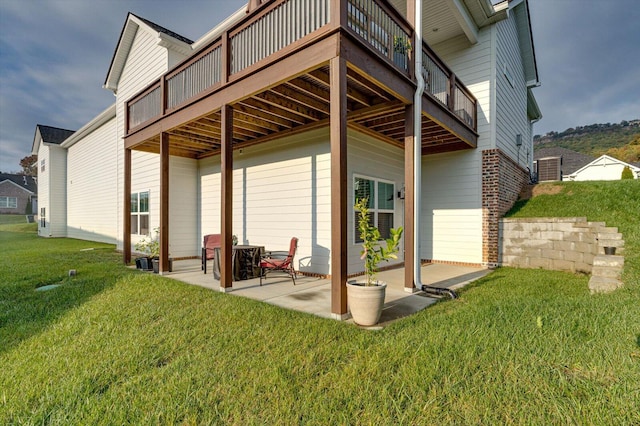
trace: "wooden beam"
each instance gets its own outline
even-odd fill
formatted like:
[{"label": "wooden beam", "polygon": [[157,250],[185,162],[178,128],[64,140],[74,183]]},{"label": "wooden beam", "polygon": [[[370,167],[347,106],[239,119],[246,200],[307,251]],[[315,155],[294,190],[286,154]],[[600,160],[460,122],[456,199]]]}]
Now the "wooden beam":
[{"label": "wooden beam", "polygon": [[232,224],[233,180],[233,149],[232,145],[233,135],[233,111],[230,105],[223,105],[221,109],[222,127],[221,162],[221,255],[220,262],[221,268],[220,291],[229,291],[232,287],[232,280],[233,276],[232,265]]},{"label": "wooden beam", "polygon": [[169,246],[169,135],[163,131],[160,136],[160,238],[160,258],[159,271],[162,273],[169,271],[168,262],[169,256],[168,252]]},{"label": "wooden beam", "polygon": [[330,138],[331,160],[331,308],[332,316],[338,319],[345,319],[347,314],[347,298],[346,291],[347,269],[347,199],[347,136],[346,61],[341,57],[336,57],[330,60],[330,76],[331,80],[330,99]]},{"label": "wooden beam", "polygon": [[124,179],[123,228],[123,261],[126,266],[131,262],[131,178],[132,156],[131,149],[124,149]]},{"label": "wooden beam", "polygon": [[414,156],[414,104],[406,105],[405,113],[404,163],[405,171],[404,175],[405,185],[404,212],[404,259],[405,271],[404,286],[407,291],[413,291],[414,283],[413,269],[416,256],[419,258],[420,254],[414,252],[414,208],[415,198],[414,175],[415,171]]}]

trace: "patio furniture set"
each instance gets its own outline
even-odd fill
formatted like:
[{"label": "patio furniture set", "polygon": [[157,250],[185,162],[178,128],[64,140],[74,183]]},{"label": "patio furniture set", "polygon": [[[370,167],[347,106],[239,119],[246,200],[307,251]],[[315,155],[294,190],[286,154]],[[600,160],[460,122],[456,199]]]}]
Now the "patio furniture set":
[{"label": "patio furniture set", "polygon": [[[283,273],[290,277],[295,286],[296,272],[294,266],[294,258],[298,243],[298,238],[292,237],[288,251],[265,251],[264,246],[252,245],[232,245],[232,272],[234,281],[260,278],[260,284],[262,287],[262,280],[267,278],[267,274],[275,273]],[[209,234],[204,236],[201,257],[201,268],[206,275],[208,261],[213,260],[213,278],[220,280],[221,234]]]}]

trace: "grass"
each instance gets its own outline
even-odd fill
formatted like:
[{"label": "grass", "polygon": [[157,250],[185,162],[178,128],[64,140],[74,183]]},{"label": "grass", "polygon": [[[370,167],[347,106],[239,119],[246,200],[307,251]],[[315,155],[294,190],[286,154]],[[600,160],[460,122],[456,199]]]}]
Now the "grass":
[{"label": "grass", "polygon": [[[640,424],[640,286],[631,284],[612,294],[590,296],[585,276],[550,271],[501,268],[462,292],[459,299],[443,302],[377,332],[183,284],[169,279],[123,268],[112,246],[66,239],[37,239],[32,230],[15,232],[16,225],[0,225],[0,366],[0,424],[346,424]],[[63,285],[48,292],[34,292],[36,286],[55,282]],[[537,196],[519,210],[520,215],[539,201]],[[78,269],[77,278],[68,278],[67,269]],[[636,234],[626,232],[627,247]]]},{"label": "grass", "polygon": [[26,215],[3,214],[0,214],[0,225],[5,224],[18,224],[22,223],[26,224]]}]

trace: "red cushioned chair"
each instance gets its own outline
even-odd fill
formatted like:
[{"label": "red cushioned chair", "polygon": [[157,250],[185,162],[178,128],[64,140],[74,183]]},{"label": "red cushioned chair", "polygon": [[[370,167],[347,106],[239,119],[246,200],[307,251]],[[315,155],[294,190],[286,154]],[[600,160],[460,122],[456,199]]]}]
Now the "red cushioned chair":
[{"label": "red cushioned chair", "polygon": [[201,260],[202,264],[201,267],[205,275],[207,272],[207,261],[215,258],[215,253],[214,248],[221,248],[221,234],[209,234],[204,236],[203,240],[203,244],[201,256]]},{"label": "red cushioned chair", "polygon": [[290,247],[288,252],[281,251],[281,252],[274,251],[266,253],[260,260],[261,275],[260,278],[260,285],[262,285],[262,280],[266,278],[267,273],[276,272],[281,272],[289,275],[292,279],[294,286],[295,284],[296,272],[295,272],[293,260],[297,249],[298,239],[299,238],[293,237],[290,243]]}]

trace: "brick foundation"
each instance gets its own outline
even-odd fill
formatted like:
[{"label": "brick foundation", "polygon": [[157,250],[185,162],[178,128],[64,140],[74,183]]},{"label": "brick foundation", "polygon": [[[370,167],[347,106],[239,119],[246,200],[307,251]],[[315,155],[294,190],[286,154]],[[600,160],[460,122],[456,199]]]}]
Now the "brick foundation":
[{"label": "brick foundation", "polygon": [[483,220],[482,230],[483,234],[483,264],[490,267],[498,266],[499,258],[499,220],[505,213],[511,209],[523,187],[529,182],[529,176],[527,171],[517,164],[498,149],[482,151],[482,198]]}]

